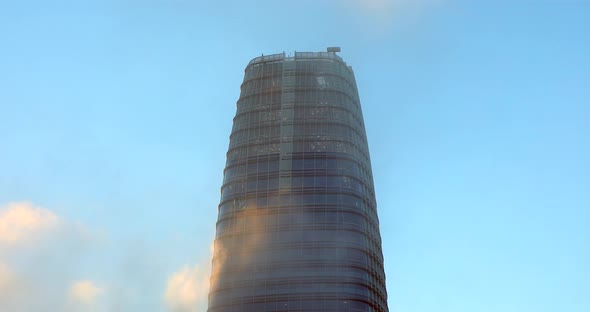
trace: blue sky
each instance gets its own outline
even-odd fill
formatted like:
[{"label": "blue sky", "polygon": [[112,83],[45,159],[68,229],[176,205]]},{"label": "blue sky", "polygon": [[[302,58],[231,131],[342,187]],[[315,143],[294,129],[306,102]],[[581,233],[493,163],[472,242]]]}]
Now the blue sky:
[{"label": "blue sky", "polygon": [[354,68],[362,102],[373,165],[391,310],[397,312],[466,311],[590,311],[590,87],[590,2],[582,0],[463,1],[459,0],[228,1],[218,3],[190,0],[0,1],[0,304],[2,311],[205,311],[206,285],[224,161],[244,67],[251,58],[264,54],[299,51],[322,51],[328,46],[342,46],[341,56]]}]

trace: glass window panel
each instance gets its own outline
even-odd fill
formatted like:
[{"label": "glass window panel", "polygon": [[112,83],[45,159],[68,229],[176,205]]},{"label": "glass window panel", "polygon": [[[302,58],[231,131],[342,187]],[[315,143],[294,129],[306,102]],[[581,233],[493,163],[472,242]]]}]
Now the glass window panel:
[{"label": "glass window panel", "polygon": [[315,186],[318,187],[326,187],[327,183],[327,178],[324,176],[316,176],[315,179]]}]

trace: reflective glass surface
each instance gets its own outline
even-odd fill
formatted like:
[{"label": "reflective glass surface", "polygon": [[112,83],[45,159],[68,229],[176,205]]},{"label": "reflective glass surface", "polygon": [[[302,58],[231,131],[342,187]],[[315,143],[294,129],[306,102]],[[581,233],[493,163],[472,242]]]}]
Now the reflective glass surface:
[{"label": "reflective glass surface", "polygon": [[247,66],[231,134],[219,208],[208,312],[253,311],[388,311],[379,228],[369,154],[360,103],[352,69],[333,53],[306,53],[290,57],[280,54],[255,58]]}]

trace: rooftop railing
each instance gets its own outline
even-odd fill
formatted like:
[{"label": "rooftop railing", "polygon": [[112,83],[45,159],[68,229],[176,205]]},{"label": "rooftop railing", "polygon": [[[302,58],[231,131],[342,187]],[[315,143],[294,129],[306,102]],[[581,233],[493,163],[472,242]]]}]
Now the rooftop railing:
[{"label": "rooftop railing", "polygon": [[335,54],[336,53],[326,52],[295,52],[295,58],[314,58],[312,59],[320,58],[324,58],[337,60],[343,62],[342,58]]},{"label": "rooftop railing", "polygon": [[284,52],[282,53],[269,55],[257,57],[251,60],[248,65],[270,61],[274,61],[281,60],[285,59],[285,54]]},{"label": "rooftop railing", "polygon": [[287,57],[285,53],[281,53],[269,55],[265,55],[257,57],[251,60],[248,65],[272,61],[278,61],[288,59],[330,59],[339,61],[344,63],[341,57],[340,57],[334,53],[330,52],[295,52],[294,56]]}]

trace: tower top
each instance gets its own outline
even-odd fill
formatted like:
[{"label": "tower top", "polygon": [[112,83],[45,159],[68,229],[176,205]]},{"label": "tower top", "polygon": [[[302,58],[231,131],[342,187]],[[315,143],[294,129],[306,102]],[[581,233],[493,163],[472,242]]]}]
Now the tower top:
[{"label": "tower top", "polygon": [[265,55],[259,56],[254,58],[249,62],[247,67],[252,66],[258,65],[262,63],[279,62],[301,60],[305,59],[328,60],[339,62],[346,66],[351,70],[352,70],[343,60],[336,52],[340,52],[340,47],[330,47],[326,49],[329,52],[294,52],[293,56],[288,55],[284,52],[276,54]]}]

